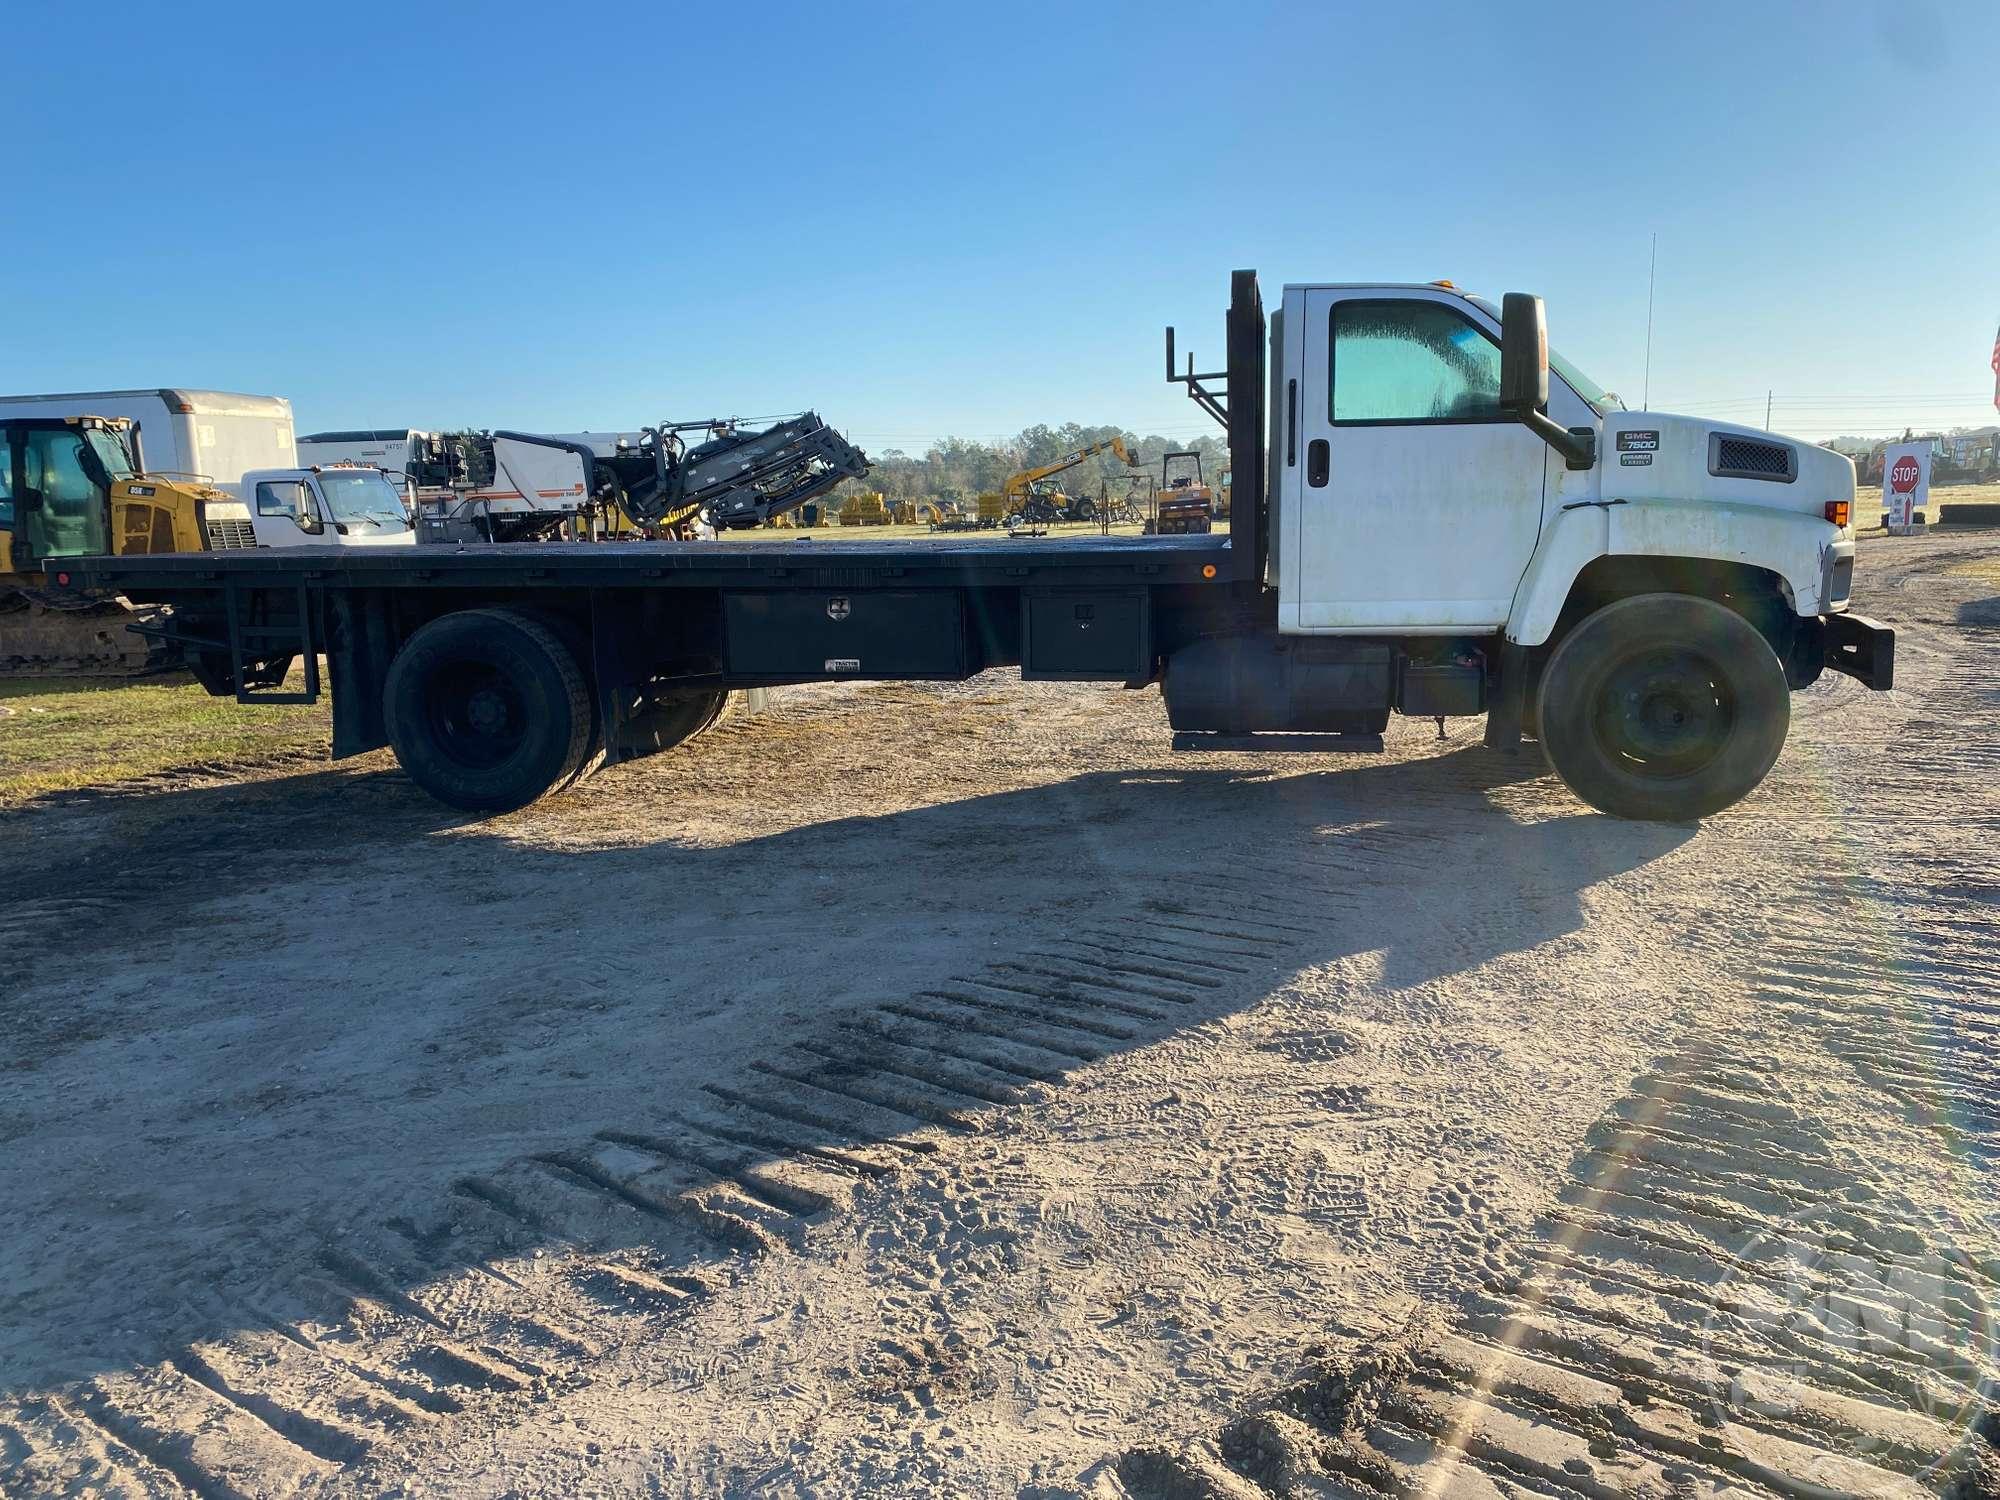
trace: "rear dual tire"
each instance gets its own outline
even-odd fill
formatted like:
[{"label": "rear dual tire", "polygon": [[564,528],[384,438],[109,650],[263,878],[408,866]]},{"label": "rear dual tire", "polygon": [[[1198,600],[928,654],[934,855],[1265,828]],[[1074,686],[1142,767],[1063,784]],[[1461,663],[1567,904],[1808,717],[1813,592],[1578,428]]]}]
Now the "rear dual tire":
[{"label": "rear dual tire", "polygon": [[575,778],[590,760],[597,740],[595,718],[588,683],[572,652],[549,625],[529,613],[507,609],[473,609],[442,616],[419,629],[396,656],[386,679],[384,706],[389,739],[400,763],[420,788],[446,804],[462,810],[490,814],[516,810]]},{"label": "rear dual tire", "polygon": [[[394,659],[385,684],[384,709],[390,743],[408,775],[428,794],[456,809],[487,814],[509,812],[572,785],[603,761],[605,745],[588,680],[579,663],[586,646],[563,621],[513,609],[473,609],[442,616],[418,630]],[[627,758],[674,748],[719,723],[733,700],[722,688],[665,692],[627,722],[620,753]]]},{"label": "rear dual tire", "polygon": [[1619,600],[1586,617],[1563,639],[1545,666],[1534,706],[1535,731],[1560,778],[1579,798],[1606,813],[1633,820],[1678,822],[1699,819],[1734,804],[1757,786],[1775,762],[1788,732],[1790,697],[1784,669],[1765,636],[1739,614],[1709,599],[1658,592]]}]

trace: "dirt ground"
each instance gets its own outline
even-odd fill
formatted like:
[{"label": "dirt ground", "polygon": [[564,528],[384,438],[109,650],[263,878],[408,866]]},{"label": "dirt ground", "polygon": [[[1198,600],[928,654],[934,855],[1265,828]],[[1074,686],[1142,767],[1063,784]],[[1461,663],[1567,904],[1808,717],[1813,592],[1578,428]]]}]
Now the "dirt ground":
[{"label": "dirt ground", "polygon": [[1937,535],[1864,542],[1857,606],[1899,628],[1898,689],[1879,695],[1834,676],[1795,698],[1791,745],[1756,796],[1698,827],[1620,824],[1575,803],[1538,760],[1482,750],[1476,723],[1398,722],[1373,756],[1173,755],[1158,695],[983,678],[961,686],[790,690],[686,750],[598,775],[565,799],[481,823],[430,804],[380,754],[327,769],[219,772],[49,796],[0,815],[0,1202],[0,1492],[28,1496],[1225,1495],[1999,1494],[1975,1429],[1996,1433],[1991,1311],[2000,1283],[1991,1162],[1999,1141],[1999,599],[1977,573],[2000,539]]}]

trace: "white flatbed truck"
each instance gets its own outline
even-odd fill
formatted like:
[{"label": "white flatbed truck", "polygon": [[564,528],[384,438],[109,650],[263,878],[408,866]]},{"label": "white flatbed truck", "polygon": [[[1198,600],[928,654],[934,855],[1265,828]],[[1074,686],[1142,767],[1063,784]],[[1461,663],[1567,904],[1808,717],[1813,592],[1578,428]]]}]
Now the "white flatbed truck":
[{"label": "white flatbed truck", "polygon": [[[1779,754],[1789,725],[1789,695],[1832,667],[1880,690],[1893,682],[1894,632],[1848,612],[1854,551],[1852,463],[1812,444],[1700,419],[1625,411],[1548,351],[1540,299],[1511,293],[1501,309],[1447,285],[1290,285],[1268,321],[1253,271],[1233,276],[1223,372],[1176,371],[1169,329],[1167,372],[1227,427],[1234,492],[1228,530],[1198,536],[1104,537],[1035,543],[957,536],[907,542],[681,543],[273,550],[201,556],[76,559],[55,581],[167,604],[209,691],[248,701],[296,701],[319,693],[318,656],[330,664],[336,758],[390,745],[418,785],[459,809],[505,811],[566,785],[593,765],[670,749],[709,724],[732,688],[862,679],[958,680],[994,666],[1018,666],[1024,677],[1161,685],[1177,746],[1345,749],[1384,730],[1389,716],[1486,715],[1486,743],[1504,753],[1532,734],[1562,779],[1589,804],[1622,817],[1685,820],[1717,812],[1753,790]],[[271,692],[297,658],[308,665],[305,693]]]}]

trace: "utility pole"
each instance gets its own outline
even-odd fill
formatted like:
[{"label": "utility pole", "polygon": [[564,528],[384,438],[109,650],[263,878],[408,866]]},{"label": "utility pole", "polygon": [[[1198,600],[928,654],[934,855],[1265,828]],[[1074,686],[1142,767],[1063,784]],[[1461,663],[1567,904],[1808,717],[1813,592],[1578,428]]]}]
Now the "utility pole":
[{"label": "utility pole", "polygon": [[1657,231],[1651,235],[1651,252],[1649,268],[1648,311],[1645,351],[1644,382],[1642,392],[1642,409],[1650,411],[1650,361],[1654,315],[1654,295],[1657,261]]}]

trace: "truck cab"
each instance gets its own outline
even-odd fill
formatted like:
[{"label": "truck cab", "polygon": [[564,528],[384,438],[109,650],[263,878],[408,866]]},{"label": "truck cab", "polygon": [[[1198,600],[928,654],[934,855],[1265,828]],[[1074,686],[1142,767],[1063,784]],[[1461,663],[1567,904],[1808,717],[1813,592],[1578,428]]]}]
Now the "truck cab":
[{"label": "truck cab", "polygon": [[1269,624],[1194,642],[1167,658],[1163,683],[1174,728],[1193,734],[1379,729],[1391,711],[1414,715],[1487,714],[1486,742],[1506,750],[1533,736],[1571,789],[1602,810],[1639,818],[1696,818],[1734,803],[1762,779],[1784,744],[1790,695],[1830,666],[1880,690],[1892,684],[1894,633],[1850,613],[1855,477],[1851,460],[1805,441],[1673,413],[1633,412],[1549,348],[1541,299],[1512,292],[1498,305],[1448,284],[1290,284],[1267,324],[1254,272],[1235,273],[1225,373],[1178,371],[1169,328],[1167,374],[1229,429],[1232,470],[1247,480],[1231,511],[1229,572]]},{"label": "truck cab", "polygon": [[293,468],[254,470],[243,475],[240,485],[258,547],[338,546],[361,547],[414,545],[418,537],[408,507],[405,476],[368,465],[340,463]]},{"label": "truck cab", "polygon": [[1530,423],[1503,399],[1503,309],[1448,285],[1306,285],[1286,286],[1277,328],[1285,400],[1275,555],[1281,631],[1303,634],[1499,632],[1525,647],[1547,642],[1579,573],[1601,558],[1674,559],[1761,568],[1797,617],[1844,610],[1852,571],[1854,474],[1850,460],[1805,441],[1697,418],[1630,410],[1558,354],[1548,355],[1545,394]]}]

